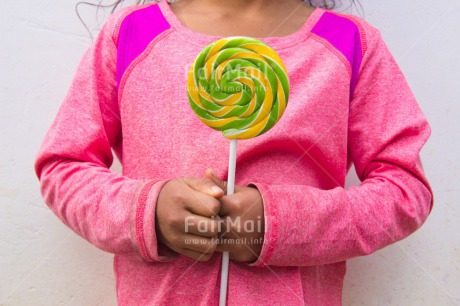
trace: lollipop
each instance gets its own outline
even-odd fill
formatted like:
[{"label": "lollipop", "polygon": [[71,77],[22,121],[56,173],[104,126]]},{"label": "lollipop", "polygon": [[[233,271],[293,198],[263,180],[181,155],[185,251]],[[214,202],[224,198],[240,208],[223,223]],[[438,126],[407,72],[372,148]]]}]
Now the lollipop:
[{"label": "lollipop", "polygon": [[289,81],[286,69],[279,55],[272,49],[264,43],[254,38],[242,37],[231,37],[219,40],[209,45],[200,53],[191,67],[188,78],[188,96],[191,107],[200,120],[211,128],[222,131],[224,136],[229,139],[243,139],[252,138],[267,132],[282,116],[287,104],[289,93]]},{"label": "lollipop", "polygon": [[[221,131],[226,138],[231,140],[227,186],[227,195],[234,194],[234,189],[236,162],[236,151],[237,139],[246,139],[258,136],[268,131],[280,120],[288,103],[289,91],[289,80],[285,66],[277,53],[264,43],[256,39],[247,37],[230,37],[215,41],[202,50],[191,67],[189,72],[187,85],[188,97],[192,109],[202,122],[213,129]],[[224,252],[222,258],[220,301],[220,305],[226,305],[229,257],[228,252]]]}]

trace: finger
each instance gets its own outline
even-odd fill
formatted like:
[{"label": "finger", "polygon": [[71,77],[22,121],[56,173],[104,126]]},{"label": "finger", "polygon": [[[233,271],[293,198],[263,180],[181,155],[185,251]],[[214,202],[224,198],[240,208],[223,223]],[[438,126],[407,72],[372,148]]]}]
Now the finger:
[{"label": "finger", "polygon": [[230,244],[223,241],[221,243],[220,239],[219,242],[216,247],[216,252],[230,252],[232,249]]},{"label": "finger", "polygon": [[186,249],[201,253],[214,253],[215,250],[217,246],[218,240],[219,239],[213,238],[207,238],[194,235],[187,234],[183,240],[183,244],[179,245],[179,248],[184,249]]},{"label": "finger", "polygon": [[[208,168],[205,172],[205,177],[209,179],[215,183],[218,186],[227,194],[228,185],[227,181],[224,181],[220,179],[212,168]],[[243,186],[238,185],[234,185],[234,193],[240,192],[244,190],[245,187]]]},{"label": "finger", "polygon": [[219,214],[221,207],[220,201],[215,198],[203,193],[192,190],[190,195],[184,205],[185,208],[191,213],[205,217],[209,217],[216,216]]},{"label": "finger", "polygon": [[242,237],[233,236],[232,238],[222,237],[218,239],[218,241],[215,252],[216,251],[223,252],[231,252],[235,251],[235,248],[241,245],[244,241]]},{"label": "finger", "polygon": [[220,240],[221,239],[237,239],[241,237],[243,235],[241,218],[237,218],[233,219],[229,216],[228,216],[221,218],[221,224],[219,224],[219,228],[220,230],[218,234]]},{"label": "finger", "polygon": [[232,243],[224,242],[219,244],[218,244],[215,251],[218,252],[229,252],[229,256],[231,260],[243,262],[249,262],[257,260],[259,256],[256,252],[251,246],[242,243],[238,243],[230,242]]},{"label": "finger", "polygon": [[232,195],[227,195],[223,196],[220,200],[221,205],[219,213],[220,216],[236,215],[240,215],[239,210],[240,212],[243,201],[242,196],[244,195],[241,193],[236,193]]},{"label": "finger", "polygon": [[205,193],[216,198],[221,198],[224,194],[224,192],[222,188],[221,188],[209,178],[195,178],[191,177],[193,178],[184,178],[184,182],[192,189],[200,192]]},{"label": "finger", "polygon": [[255,193],[254,190],[258,190],[248,187],[242,187],[246,189],[236,193],[232,195],[226,195],[220,199],[221,207],[219,215],[222,216],[232,215],[233,216],[242,216],[260,206],[264,207],[263,206],[263,201],[260,192]]},{"label": "finger", "polygon": [[217,238],[222,226],[221,227],[221,222],[220,218],[207,218],[202,216],[196,215],[192,215],[185,218],[184,230],[186,234],[190,234],[202,237],[213,238],[211,237]]},{"label": "finger", "polygon": [[205,172],[205,177],[209,179],[218,186],[226,193],[227,189],[227,182],[222,180],[217,176],[215,172],[212,168],[208,168]]},{"label": "finger", "polygon": [[200,261],[207,261],[212,257],[214,253],[203,253],[188,249],[181,249],[177,252],[179,253],[195,260]]}]

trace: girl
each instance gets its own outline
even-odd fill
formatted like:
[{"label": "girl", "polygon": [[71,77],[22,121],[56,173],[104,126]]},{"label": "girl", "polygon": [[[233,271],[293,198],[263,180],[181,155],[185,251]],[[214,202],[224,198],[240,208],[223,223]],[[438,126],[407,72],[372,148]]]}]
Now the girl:
[{"label": "girl", "polygon": [[[93,45],[84,56],[68,94],[40,149],[35,166],[46,202],[58,217],[73,230],[99,248],[115,254],[114,261],[119,305],[151,305],[156,304],[205,305],[216,304],[219,298],[221,252],[229,250],[231,259],[227,302],[233,305],[340,305],[347,258],[368,254],[406,237],[422,225],[432,208],[432,192],[423,171],[418,154],[430,135],[430,128],[402,74],[377,30],[359,18],[340,14],[297,0],[184,0],[133,6],[120,10],[109,18]],[[228,142],[220,133],[203,126],[188,104],[186,92],[186,72],[198,53],[211,42],[221,37],[234,35],[258,37],[279,52],[289,72],[291,93],[288,107],[280,122],[265,135],[239,143],[235,195],[224,195]],[[353,162],[362,184],[344,190],[345,176]],[[111,173],[112,149],[123,165],[123,175]],[[219,232],[219,218],[233,221]],[[240,224],[261,224],[251,229]]]}]

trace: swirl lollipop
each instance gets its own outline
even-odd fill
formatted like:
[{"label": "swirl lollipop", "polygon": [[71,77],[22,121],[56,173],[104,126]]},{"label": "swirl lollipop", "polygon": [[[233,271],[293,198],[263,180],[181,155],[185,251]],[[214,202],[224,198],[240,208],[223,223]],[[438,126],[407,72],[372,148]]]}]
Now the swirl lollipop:
[{"label": "swirl lollipop", "polygon": [[[236,162],[236,151],[237,139],[246,139],[258,136],[266,132],[274,126],[281,118],[287,105],[289,94],[289,80],[285,66],[277,53],[264,43],[256,39],[247,37],[229,37],[213,42],[200,52],[190,69],[187,82],[188,98],[192,109],[201,121],[211,128],[221,131],[226,138],[231,140],[227,188],[227,195],[234,194],[234,189]],[[222,258],[220,298],[220,305],[226,305],[229,257],[228,252],[224,252]]]},{"label": "swirl lollipop", "polygon": [[219,40],[209,45],[199,54],[190,70],[188,78],[188,96],[191,107],[200,120],[211,128],[222,131],[224,136],[229,139],[243,139],[252,138],[262,134],[269,130],[282,116],[287,104],[289,93],[289,81],[286,69],[279,55],[267,45],[259,40],[247,37],[232,37]]}]

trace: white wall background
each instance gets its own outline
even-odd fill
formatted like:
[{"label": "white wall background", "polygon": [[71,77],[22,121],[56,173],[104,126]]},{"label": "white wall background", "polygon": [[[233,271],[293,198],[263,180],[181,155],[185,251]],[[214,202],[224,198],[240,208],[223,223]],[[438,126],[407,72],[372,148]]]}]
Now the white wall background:
[{"label": "white wall background", "polygon": [[[0,199],[1,203],[0,226],[0,305],[116,305],[111,256],[95,248],[68,230],[48,209],[41,199],[38,183],[33,171],[33,161],[44,135],[55,115],[69,85],[77,64],[90,42],[88,35],[76,17],[74,9],[77,0],[51,0],[31,1],[19,0],[0,3],[0,99],[1,103],[0,118]],[[421,229],[407,239],[367,257],[354,259],[349,262],[344,293],[344,305],[460,305],[460,198],[459,179],[460,163],[458,159],[460,123],[460,108],[456,107],[460,96],[460,2],[456,0],[433,1],[429,0],[400,1],[394,0],[361,0],[366,19],[380,29],[407,78],[433,128],[432,136],[423,151],[422,159],[435,194],[435,207],[429,219]],[[83,15],[92,27],[96,26],[93,10],[83,9]],[[350,184],[356,183],[356,176],[350,175]]]}]

